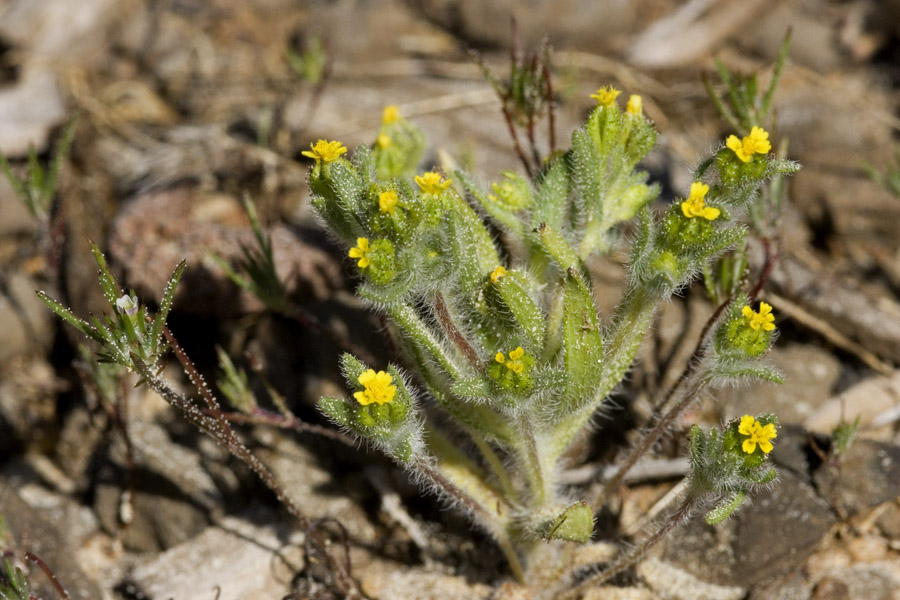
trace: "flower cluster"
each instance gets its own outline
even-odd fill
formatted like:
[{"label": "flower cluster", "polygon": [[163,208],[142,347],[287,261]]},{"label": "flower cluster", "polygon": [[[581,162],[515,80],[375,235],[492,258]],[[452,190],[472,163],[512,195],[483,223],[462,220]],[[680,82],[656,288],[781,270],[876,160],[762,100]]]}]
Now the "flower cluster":
[{"label": "flower cluster", "polygon": [[590,98],[595,99],[600,106],[608,107],[614,104],[617,98],[621,93],[622,91],[612,86],[604,86],[591,95]]},{"label": "flower cluster", "polygon": [[710,186],[700,182],[693,182],[691,186],[689,197],[680,204],[681,210],[686,218],[702,217],[708,220],[715,220],[721,213],[720,209],[712,207],[705,206],[705,198]]},{"label": "flower cluster", "polygon": [[438,195],[449,187],[453,183],[449,180],[444,180],[442,176],[436,172],[428,172],[420,176],[416,176],[415,181],[423,192],[429,194]]},{"label": "flower cluster", "polygon": [[760,302],[759,312],[754,311],[749,305],[745,305],[742,309],[742,313],[745,318],[747,323],[751,329],[758,331],[770,332],[776,328],[774,324],[774,314],[772,314],[772,306],[764,302]]},{"label": "flower cluster", "polygon": [[301,154],[315,160],[317,165],[322,164],[327,164],[335,161],[347,152],[347,148],[339,141],[327,141],[323,139],[319,139],[315,144],[311,144],[311,150],[302,152]]},{"label": "flower cluster", "polygon": [[383,371],[376,372],[372,369],[368,369],[358,377],[359,384],[363,386],[364,390],[356,392],[353,395],[359,404],[366,406],[374,403],[380,405],[392,402],[396,394],[397,390],[396,386],[392,385],[393,379],[391,375]]},{"label": "flower cluster", "polygon": [[740,139],[735,135],[731,135],[727,138],[726,143],[727,148],[731,149],[740,160],[745,163],[750,161],[754,154],[766,155],[771,149],[771,144],[769,140],[769,133],[762,128],[753,126],[749,135]]},{"label": "flower cluster", "polygon": [[745,436],[741,447],[743,452],[747,454],[753,454],[756,450],[758,445],[759,449],[765,454],[770,453],[773,449],[773,445],[770,440],[775,439],[777,435],[776,429],[774,423],[763,425],[751,415],[744,415],[740,420],[738,427],[738,432],[743,436]]},{"label": "flower cluster", "polygon": [[535,362],[534,357],[525,350],[520,345],[506,354],[497,351],[491,364],[488,368],[488,374],[498,384],[501,389],[523,393],[531,389],[533,382],[530,372]]}]

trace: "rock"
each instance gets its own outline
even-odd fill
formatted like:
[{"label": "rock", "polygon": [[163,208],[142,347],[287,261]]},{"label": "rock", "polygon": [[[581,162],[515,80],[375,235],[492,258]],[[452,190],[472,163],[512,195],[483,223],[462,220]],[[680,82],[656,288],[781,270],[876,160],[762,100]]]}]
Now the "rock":
[{"label": "rock", "polygon": [[637,572],[657,594],[664,598],[672,600],[739,600],[745,597],[746,589],[735,586],[722,586],[709,583],[679,568],[655,558],[649,558],[638,565]]},{"label": "rock", "polygon": [[[17,461],[5,465],[0,477],[0,514],[14,544],[28,544],[21,551],[28,550],[40,557],[52,570],[73,598],[101,598],[100,590],[96,582],[86,575],[79,563],[79,550],[86,541],[88,535],[96,529],[96,520],[91,511],[68,497],[51,491],[39,483],[39,476],[25,463]],[[47,581],[45,576],[33,565],[28,565],[32,575],[29,580],[33,585],[32,591],[43,598],[58,598],[57,594]]]},{"label": "rock", "polygon": [[777,484],[752,496],[752,502],[746,502],[732,519],[714,527],[707,526],[699,516],[667,541],[662,559],[707,582],[722,586],[752,587],[793,571],[803,564],[835,521],[835,517],[826,502],[820,498],[812,487],[788,471],[780,470]]},{"label": "rock", "polygon": [[586,3],[575,0],[541,0],[524,3],[507,0],[486,3],[475,0],[407,0],[407,4],[413,7],[429,20],[439,24],[457,35],[484,45],[508,46],[510,38],[508,25],[511,17],[515,16],[522,38],[530,44],[536,44],[545,36],[549,37],[556,47],[574,46],[590,50],[610,50],[612,39],[632,29],[641,10],[638,2]]},{"label": "rock", "polygon": [[823,403],[816,412],[810,415],[805,423],[805,427],[814,432],[830,435],[834,428],[843,422],[852,423],[859,417],[862,430],[871,427],[882,427],[890,422],[882,418],[891,415],[896,411],[897,399],[900,395],[900,372],[889,376],[879,376],[869,377]]},{"label": "rock", "polygon": [[158,553],[188,540],[200,533],[209,523],[209,517],[206,511],[196,505],[191,497],[186,496],[171,482],[150,471],[136,469],[133,474],[135,483],[133,495],[124,495],[127,491],[127,473],[109,465],[95,472],[94,509],[104,530],[121,541],[125,548],[131,551]]},{"label": "rock", "polygon": [[744,585],[752,585],[797,569],[815,551],[819,542],[835,521],[835,516],[826,502],[816,494],[815,490],[789,472],[782,470],[776,484],[770,489],[764,490],[754,496],[750,505],[742,508],[735,517],[735,533],[732,546],[735,562],[732,571],[736,581]]},{"label": "rock", "polygon": [[[187,266],[176,295],[175,308],[188,313],[230,317],[262,309],[261,302],[247,292],[241,292],[212,258],[214,253],[233,266],[243,259],[243,247],[258,249],[257,244],[243,209],[235,198],[221,195],[205,195],[187,185],[145,194],[131,201],[114,220],[109,253],[140,297],[158,298],[173,270],[180,260],[186,260]],[[338,266],[326,252],[308,243],[283,226],[276,226],[270,232],[276,271],[288,290],[306,289],[319,297],[325,297],[340,280]]]},{"label": "rock", "polygon": [[832,390],[840,375],[841,364],[832,354],[814,346],[797,344],[789,345],[776,344],[766,361],[784,372],[785,381],[782,385],[765,382],[754,382],[745,387],[724,389],[715,393],[723,408],[725,420],[746,414],[775,413],[782,425],[790,423],[802,423],[817,411],[832,395]]},{"label": "rock", "polygon": [[375,528],[358,502],[344,493],[336,495],[327,491],[337,485],[341,490],[354,489],[361,492],[369,488],[362,473],[331,472],[323,461],[324,455],[315,454],[292,439],[278,432],[273,432],[269,446],[253,451],[271,471],[288,496],[299,505],[308,519],[335,518],[346,528],[352,539],[370,543],[375,542],[378,536]]},{"label": "rock", "polygon": [[51,130],[65,120],[66,116],[61,96],[56,83],[56,76],[49,71],[38,69],[26,69],[15,86],[0,90],[0,150],[6,157],[24,157],[32,147],[41,150],[46,147]]},{"label": "rock", "polygon": [[55,330],[54,315],[35,294],[35,290],[41,287],[36,281],[20,270],[0,280],[0,329],[4,336],[4,342],[0,347],[0,364],[17,355],[27,353],[44,353],[49,350]]},{"label": "rock", "polygon": [[893,600],[897,598],[896,592],[900,587],[900,570],[898,570],[898,562],[894,560],[894,564],[877,564],[857,565],[850,568],[832,572],[819,581],[812,596],[812,600],[854,600],[858,599],[873,600]]},{"label": "rock", "polygon": [[900,495],[900,446],[863,439],[857,439],[851,446],[849,450],[840,456],[836,466],[824,465],[815,472],[814,479],[822,494],[832,502],[844,513],[852,516]]},{"label": "rock", "polygon": [[303,568],[302,546],[304,537],[301,532],[274,512],[257,508],[240,516],[223,518],[217,525],[205,528],[199,535],[147,560],[136,568],[117,588],[121,592],[131,593],[133,597],[183,599],[213,597],[217,587],[220,591],[220,600],[239,600],[249,598],[282,598],[290,591],[291,577]]},{"label": "rock", "polygon": [[[211,513],[215,513],[224,502],[210,474],[203,468],[200,458],[196,453],[172,441],[164,429],[150,421],[132,420],[127,424],[134,454],[135,470],[129,475],[121,442],[116,435],[112,460],[101,467],[95,476],[94,506],[103,527],[109,534],[119,536],[127,548],[136,551],[160,551],[174,546],[198,534],[209,522]],[[128,496],[133,488],[133,497]]]},{"label": "rock", "polygon": [[14,191],[6,176],[0,176],[0,236],[32,234],[38,230],[38,220],[31,215],[23,202]]},{"label": "rock", "polygon": [[431,572],[423,568],[409,567],[396,564],[386,564],[383,560],[368,564],[364,569],[356,569],[355,573],[359,579],[363,592],[371,597],[395,600],[489,600],[492,596],[493,587],[482,583],[472,583],[467,581],[465,577],[443,573]]},{"label": "rock", "polygon": [[57,408],[56,399],[58,381],[51,365],[42,358],[34,357],[19,357],[0,365],[0,433],[5,429],[7,434],[0,438],[0,449],[7,445],[22,444],[31,447],[38,447],[47,443],[53,433],[53,425],[55,421]]}]

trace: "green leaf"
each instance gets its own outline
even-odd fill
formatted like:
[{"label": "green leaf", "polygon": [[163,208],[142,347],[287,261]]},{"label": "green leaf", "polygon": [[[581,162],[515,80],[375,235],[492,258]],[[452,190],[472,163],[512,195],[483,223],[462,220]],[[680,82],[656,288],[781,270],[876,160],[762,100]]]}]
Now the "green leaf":
[{"label": "green leaf", "polygon": [[108,267],[105,257],[99,247],[91,240],[90,247],[99,269],[98,275],[103,292],[106,299],[113,311],[116,311],[116,301],[123,294]]},{"label": "green leaf", "polygon": [[105,344],[107,340],[92,326],[72,313],[71,310],[50,297],[44,291],[37,291],[36,293],[41,300],[47,307],[72,326],[84,335],[92,339],[101,344]]},{"label": "green leaf", "polygon": [[512,315],[519,329],[525,336],[534,352],[539,353],[543,346],[546,325],[543,315],[528,291],[529,283],[524,274],[518,271],[509,271],[497,280],[496,287],[506,307]]},{"label": "green leaf", "polygon": [[727,498],[707,514],[705,518],[706,524],[713,525],[720,523],[732,515],[743,502],[748,494],[745,490],[739,490],[729,498]]},{"label": "green leaf", "polygon": [[585,543],[589,541],[593,532],[594,522],[592,509],[586,502],[582,501],[570,506],[554,521],[546,535],[547,540],[559,539],[581,543]]},{"label": "green leaf", "polygon": [[583,400],[588,390],[596,386],[603,368],[603,340],[596,308],[591,294],[578,273],[571,269],[567,273],[564,285],[564,302],[565,310],[563,322],[563,337],[565,370],[568,376],[566,397],[569,402]]},{"label": "green leaf", "polygon": [[167,282],[160,304],[160,308],[153,320],[150,338],[150,355],[154,357],[157,353],[163,330],[169,313],[172,307],[177,286],[186,266],[186,261],[182,260],[176,267],[172,274]]}]

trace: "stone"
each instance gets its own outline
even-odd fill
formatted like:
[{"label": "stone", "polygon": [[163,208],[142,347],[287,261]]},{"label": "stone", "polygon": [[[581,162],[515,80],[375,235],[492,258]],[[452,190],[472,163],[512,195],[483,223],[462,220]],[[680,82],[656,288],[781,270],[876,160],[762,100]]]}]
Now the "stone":
[{"label": "stone", "polygon": [[753,585],[792,571],[802,565],[809,556],[815,552],[817,545],[835,522],[835,516],[827,502],[817,495],[813,488],[789,472],[782,469],[775,485],[754,495],[749,506],[743,507],[735,516],[735,532],[732,545],[735,561],[732,570],[735,580],[745,585]]},{"label": "stone", "polygon": [[221,600],[238,600],[246,598],[282,598],[289,592],[291,579],[304,565],[302,553],[304,535],[294,525],[270,510],[256,507],[238,516],[226,516],[217,525],[206,527],[199,535],[172,547],[159,555],[150,557],[117,586],[118,590],[131,593],[133,597],[160,598],[196,598],[213,597],[218,587]]},{"label": "stone", "polygon": [[748,414],[775,413],[781,425],[792,423],[802,423],[817,411],[819,407],[831,397],[833,389],[840,375],[841,365],[834,355],[822,349],[809,345],[791,344],[777,344],[765,360],[785,373],[785,381],[782,385],[765,382],[753,382],[746,386],[724,389],[715,393],[723,408],[725,420]]},{"label": "stone", "polygon": [[0,362],[4,362],[19,354],[32,353],[44,354],[48,350],[52,342],[55,329],[54,315],[35,294],[35,290],[41,287],[33,278],[21,271],[16,271],[5,277],[0,288],[0,329],[3,333],[4,342],[0,347]]},{"label": "stone", "polygon": [[656,558],[649,558],[638,565],[637,572],[658,595],[671,600],[739,600],[745,597],[746,589],[736,586],[723,586],[710,583],[684,570]]},{"label": "stone", "polygon": [[[0,514],[12,540],[14,551],[17,544],[27,544],[27,549],[41,558],[51,569],[73,598],[101,598],[100,589],[96,582],[85,573],[79,563],[79,550],[86,541],[88,535],[96,529],[96,520],[91,511],[70,498],[52,491],[41,484],[39,476],[24,462],[16,460],[4,465],[0,478]],[[35,573],[39,569],[30,564],[32,575],[29,580],[33,585],[32,591],[42,598],[58,598],[57,593],[48,583],[43,573]]]},{"label": "stone", "polygon": [[814,479],[823,496],[827,498],[846,514],[855,515],[900,495],[900,446],[863,439],[857,439],[845,453],[841,455],[835,466],[824,465],[815,472]]}]

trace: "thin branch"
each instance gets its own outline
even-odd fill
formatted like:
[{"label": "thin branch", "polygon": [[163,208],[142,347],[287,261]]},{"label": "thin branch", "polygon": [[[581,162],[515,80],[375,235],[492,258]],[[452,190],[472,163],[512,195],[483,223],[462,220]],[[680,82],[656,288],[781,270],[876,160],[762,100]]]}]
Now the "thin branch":
[{"label": "thin branch", "polygon": [[25,558],[35,564],[44,572],[59,595],[65,600],[69,600],[70,596],[53,571],[42,559],[32,552],[29,551],[25,553]]}]

